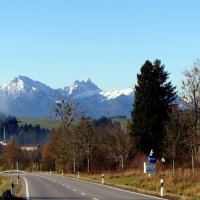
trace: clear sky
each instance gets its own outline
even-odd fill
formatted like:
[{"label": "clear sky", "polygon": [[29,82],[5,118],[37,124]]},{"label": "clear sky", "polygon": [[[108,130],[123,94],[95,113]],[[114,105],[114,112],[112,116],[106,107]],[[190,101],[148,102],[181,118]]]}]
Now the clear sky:
[{"label": "clear sky", "polygon": [[191,69],[194,61],[200,57],[200,27],[199,23],[200,17],[200,0],[189,0],[0,0],[0,86],[14,77],[20,75],[27,76],[35,80],[40,81],[54,88],[58,88],[69,85],[75,80],[83,80],[88,77],[103,90],[121,89],[133,86],[136,82],[136,76],[145,60],[155,61],[158,57],[166,67],[165,69],[170,73],[170,79],[174,85],[181,86],[182,72],[187,69]]}]

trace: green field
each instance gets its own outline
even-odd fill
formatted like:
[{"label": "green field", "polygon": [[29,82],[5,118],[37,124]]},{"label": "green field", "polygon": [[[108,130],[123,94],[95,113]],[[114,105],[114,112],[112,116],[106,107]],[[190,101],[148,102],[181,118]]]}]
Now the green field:
[{"label": "green field", "polygon": [[[51,129],[56,128],[58,128],[60,123],[58,121],[42,118],[32,118],[20,117],[19,116],[18,121],[20,121],[19,125],[23,125],[27,124],[27,125],[31,124],[32,126],[39,125],[41,126],[39,127]],[[126,128],[128,121],[127,119],[123,118],[113,118],[112,121],[115,122],[119,122],[121,125],[123,129],[127,129]]]},{"label": "green field", "polygon": [[42,118],[44,119],[40,118],[30,118],[20,117],[19,116],[18,121],[20,121],[19,125],[23,125],[27,124],[28,125],[30,124],[34,126],[36,125],[40,125],[40,127],[45,128],[51,129],[56,128],[59,126],[59,122],[48,119]]}]

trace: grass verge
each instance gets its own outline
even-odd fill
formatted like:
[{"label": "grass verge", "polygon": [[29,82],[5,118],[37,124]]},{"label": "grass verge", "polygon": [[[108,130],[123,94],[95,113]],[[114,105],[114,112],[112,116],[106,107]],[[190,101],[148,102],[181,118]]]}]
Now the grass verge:
[{"label": "grass verge", "polygon": [[11,188],[11,179],[9,177],[1,176],[0,177],[0,196],[2,196],[3,192]]}]

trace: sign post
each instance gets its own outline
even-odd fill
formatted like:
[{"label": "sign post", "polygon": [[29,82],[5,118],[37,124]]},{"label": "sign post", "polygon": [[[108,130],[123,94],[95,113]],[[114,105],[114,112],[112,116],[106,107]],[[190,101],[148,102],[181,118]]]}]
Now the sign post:
[{"label": "sign post", "polygon": [[145,163],[144,161],[144,173],[148,172],[147,171],[146,161]]},{"label": "sign post", "polygon": [[148,155],[147,169],[148,174],[149,172],[149,176],[150,178],[150,174],[156,174],[156,159],[157,159],[155,155],[152,154],[154,153],[153,150],[151,150],[149,157]]}]

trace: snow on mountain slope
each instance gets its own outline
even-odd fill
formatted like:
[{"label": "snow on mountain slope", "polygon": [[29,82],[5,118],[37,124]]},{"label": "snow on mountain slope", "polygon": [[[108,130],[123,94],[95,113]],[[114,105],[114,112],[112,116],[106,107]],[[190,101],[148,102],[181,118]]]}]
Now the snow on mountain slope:
[{"label": "snow on mountain slope", "polygon": [[12,80],[2,86],[0,86],[0,112],[17,116],[36,117],[43,117],[47,115],[52,107],[56,99],[60,97],[60,94],[56,91],[42,83],[33,80],[27,77],[23,76],[18,76],[20,77],[16,77]]},{"label": "snow on mountain slope", "polygon": [[46,94],[51,96],[54,95],[55,91],[49,87],[44,84],[37,81],[33,81],[33,80],[27,77],[23,76],[20,76],[16,77],[12,80],[8,82],[2,86],[0,86],[0,94],[3,96],[8,96],[17,97],[23,94],[27,94],[25,95],[35,92],[42,92]]},{"label": "snow on mountain slope", "polygon": [[131,87],[129,87],[129,88],[121,90],[120,90],[104,91],[100,92],[100,96],[101,95],[104,97],[108,100],[115,99],[122,95],[128,96],[133,95],[134,91],[135,90]]}]

